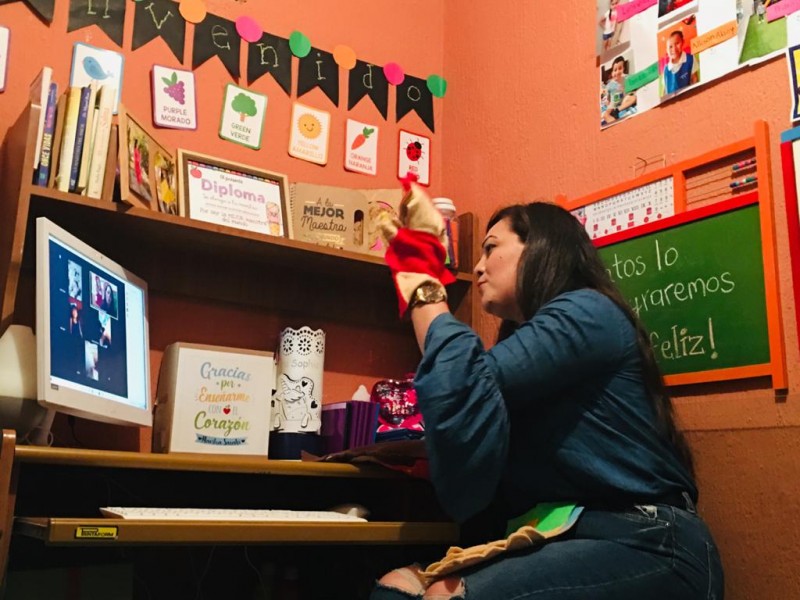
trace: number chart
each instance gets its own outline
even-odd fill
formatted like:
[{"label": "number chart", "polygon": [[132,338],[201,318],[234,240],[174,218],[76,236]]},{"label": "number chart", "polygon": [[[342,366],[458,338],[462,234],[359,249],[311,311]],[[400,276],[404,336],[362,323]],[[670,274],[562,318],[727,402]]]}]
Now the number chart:
[{"label": "number chart", "polygon": [[581,221],[590,237],[595,240],[675,215],[674,182],[671,176],[609,197],[572,211],[575,216]]}]

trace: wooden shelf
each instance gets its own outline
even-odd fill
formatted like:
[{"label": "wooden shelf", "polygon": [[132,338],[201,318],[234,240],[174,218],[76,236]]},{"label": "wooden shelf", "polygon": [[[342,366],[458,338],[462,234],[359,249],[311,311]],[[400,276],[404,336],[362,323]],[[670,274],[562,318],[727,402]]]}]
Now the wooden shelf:
[{"label": "wooden shelf", "polygon": [[[48,218],[145,280],[151,292],[243,305],[283,313],[301,312],[305,318],[331,319],[339,322],[365,324],[381,329],[398,328],[393,282],[382,257],[336,249],[274,236],[270,236],[113,202],[110,198],[94,199],[33,185],[26,175],[32,171],[37,108],[32,105],[8,131],[4,144],[3,172],[10,175],[0,180],[0,332],[11,322],[21,322],[14,308],[27,306],[35,267],[35,218]],[[474,261],[475,219],[466,213],[460,219],[460,263],[464,271],[456,274],[456,282],[448,288],[450,306],[458,318],[471,324],[475,304],[471,269]]]},{"label": "wooden shelf", "polygon": [[406,478],[404,474],[377,465],[285,460],[274,460],[253,456],[203,455],[185,453],[166,454],[26,446],[16,446],[15,461],[27,464],[42,464],[64,466],[159,470],[242,473],[315,477],[366,478],[389,479]]},{"label": "wooden shelf", "polygon": [[[88,546],[230,544],[344,544],[446,546],[459,542],[459,525],[448,521],[429,482],[374,465],[270,460],[265,458],[216,455],[170,454],[16,446],[13,433],[4,431],[0,454],[0,581],[5,574],[12,536],[34,537],[49,545],[77,547],[70,553],[89,552]],[[234,335],[247,326],[251,315],[273,329],[295,316],[315,326],[335,328],[343,338],[355,331],[357,339],[331,360],[337,373],[373,376],[392,369],[408,369],[418,352],[412,336],[398,335],[411,325],[398,319],[394,284],[382,258],[239,230],[113,202],[109,197],[97,200],[30,184],[39,108],[31,104],[9,130],[3,144],[0,184],[0,334],[10,323],[35,323],[35,222],[44,216],[148,282],[151,323],[173,324],[172,306],[186,307],[174,331],[151,347],[160,349],[196,328],[215,339],[228,324],[217,318],[213,332],[198,315],[230,311],[237,319]],[[137,506],[275,507],[307,511],[348,502],[362,504],[371,511],[375,522],[361,523],[135,521],[97,517],[100,505]],[[472,324],[477,303],[471,268],[475,258],[475,219],[466,214],[460,218],[460,263],[464,269],[448,289],[448,302],[458,318]],[[78,528],[115,527],[113,539],[75,537]],[[150,447],[139,438],[136,448]],[[377,357],[369,349],[381,344]]]},{"label": "wooden shelf", "polygon": [[[81,546],[139,544],[214,544],[225,543],[248,544],[282,543],[313,544],[369,544],[373,545],[448,544],[458,542],[459,528],[455,523],[429,522],[378,522],[356,523],[282,522],[258,523],[254,522],[162,521],[144,521],[104,518],[92,519],[19,517],[15,520],[14,533],[39,539],[50,545],[77,545]],[[102,528],[113,537],[78,537],[79,528]]]},{"label": "wooden shelf", "polygon": [[[98,238],[104,240],[103,232],[112,232],[113,240],[109,247],[113,254],[128,256],[128,249],[141,254],[143,241],[161,256],[173,256],[189,249],[194,253],[222,254],[265,266],[289,264],[298,271],[317,273],[329,273],[334,270],[344,278],[388,280],[388,272],[382,257],[331,248],[299,241],[256,233],[158,212],[138,207],[61,192],[56,190],[23,183],[22,193],[31,197],[31,218],[43,216],[57,221],[79,238],[83,232],[94,244]],[[467,283],[474,281],[471,273],[461,272],[456,274],[457,280]],[[464,220],[471,220],[470,215],[465,215]]]}]

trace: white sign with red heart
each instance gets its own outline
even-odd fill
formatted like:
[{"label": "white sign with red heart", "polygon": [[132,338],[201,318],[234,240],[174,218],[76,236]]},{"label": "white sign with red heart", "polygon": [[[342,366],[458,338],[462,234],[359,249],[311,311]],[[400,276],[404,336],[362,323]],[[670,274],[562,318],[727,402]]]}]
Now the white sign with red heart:
[{"label": "white sign with red heart", "polygon": [[154,451],[180,452],[267,455],[270,417],[270,397],[275,384],[275,367],[273,353],[223,347],[176,343],[166,349],[162,363],[157,395],[154,428]]}]

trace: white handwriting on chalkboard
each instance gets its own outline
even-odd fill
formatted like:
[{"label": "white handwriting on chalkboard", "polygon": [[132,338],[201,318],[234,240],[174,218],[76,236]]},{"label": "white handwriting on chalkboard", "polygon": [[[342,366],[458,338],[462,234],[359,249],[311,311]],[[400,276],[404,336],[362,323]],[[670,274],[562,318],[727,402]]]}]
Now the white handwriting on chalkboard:
[{"label": "white handwriting on chalkboard", "polygon": [[675,282],[654,290],[648,289],[631,299],[633,309],[638,315],[655,307],[669,306],[675,303],[690,301],[697,297],[705,297],[715,293],[729,294],[736,288],[730,272],[727,271],[721,274],[708,277],[700,277],[688,282]]},{"label": "white handwriting on chalkboard", "polygon": [[710,316],[707,320],[707,331],[691,331],[686,327],[682,327],[678,325],[672,325],[667,336],[662,337],[656,332],[650,332],[650,340],[657,357],[667,360],[676,360],[688,357],[709,355],[713,359],[718,358],[714,334],[713,320]]},{"label": "white handwriting on chalkboard", "polygon": [[642,256],[638,256],[633,259],[625,259],[621,261],[618,255],[615,252],[613,261],[611,267],[607,270],[613,281],[636,277],[643,275],[647,269],[646,264]]},{"label": "white handwriting on chalkboard", "polygon": [[[627,258],[620,260],[620,258],[615,252],[611,267],[606,270],[614,281],[642,276],[647,270],[647,265],[643,257],[639,255],[634,258]],[[678,261],[679,253],[675,247],[669,247],[662,252],[658,239],[654,241],[655,247],[656,265],[658,272],[672,266]]]},{"label": "white handwriting on chalkboard", "polygon": [[[656,307],[665,307],[718,293],[729,294],[734,290],[736,285],[730,272],[727,271],[717,275],[699,276],[690,281],[680,281],[669,283],[663,287],[655,289],[647,289],[634,295],[629,300],[637,316]],[[621,257],[615,253],[607,271],[614,282],[640,277],[648,271],[648,261],[641,255],[631,258]],[[662,247],[657,238],[654,242],[655,258],[655,267],[658,272],[667,270],[678,262],[680,254],[675,246]]]}]

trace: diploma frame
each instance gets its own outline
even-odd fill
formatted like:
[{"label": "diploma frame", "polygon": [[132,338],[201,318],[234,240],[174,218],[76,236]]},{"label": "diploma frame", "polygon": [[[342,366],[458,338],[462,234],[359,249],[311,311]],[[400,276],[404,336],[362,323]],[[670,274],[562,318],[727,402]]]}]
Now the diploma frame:
[{"label": "diploma frame", "polygon": [[[189,218],[198,218],[203,221],[269,235],[275,235],[289,239],[292,239],[292,227],[288,201],[288,175],[273,172],[251,166],[206,155],[183,149],[177,149],[179,206],[180,215]],[[277,218],[282,228],[282,234],[278,234],[260,231],[250,227],[231,225],[226,215],[222,214],[215,218],[204,215],[201,219],[198,215],[198,207],[201,203],[196,199],[192,199],[192,193],[190,189],[189,178],[193,176],[190,172],[192,162],[200,166],[230,172],[233,176],[246,180],[251,180],[259,184],[270,182],[277,184],[279,193],[279,214],[276,218],[274,214],[268,215],[266,211],[275,209],[267,206],[271,203],[266,203],[263,209],[265,222],[271,225],[275,224],[274,219]]]}]

